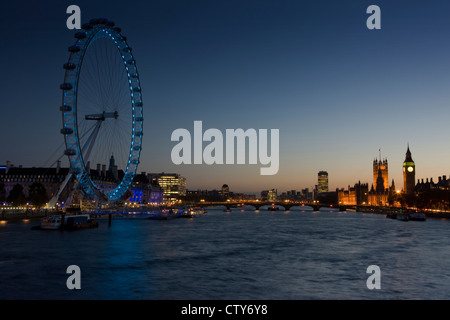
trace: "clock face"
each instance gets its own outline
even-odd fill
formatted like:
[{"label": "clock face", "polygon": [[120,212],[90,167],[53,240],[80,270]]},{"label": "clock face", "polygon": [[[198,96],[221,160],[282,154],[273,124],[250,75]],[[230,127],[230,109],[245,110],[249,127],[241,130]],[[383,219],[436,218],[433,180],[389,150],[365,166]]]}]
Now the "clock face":
[{"label": "clock face", "polygon": [[407,170],[410,172],[413,172],[414,168],[410,166],[410,168],[409,166]]}]

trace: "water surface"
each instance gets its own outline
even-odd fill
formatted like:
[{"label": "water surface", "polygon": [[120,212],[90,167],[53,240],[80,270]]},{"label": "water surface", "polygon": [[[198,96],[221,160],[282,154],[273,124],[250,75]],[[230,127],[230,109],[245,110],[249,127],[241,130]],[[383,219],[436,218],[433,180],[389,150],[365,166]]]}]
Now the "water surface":
[{"label": "water surface", "polygon": [[[10,221],[0,226],[0,299],[266,299],[270,300],[293,299],[450,299],[450,223],[446,220],[429,219],[425,222],[404,222],[388,219],[381,215],[346,212],[305,212],[233,211],[227,214],[222,210],[209,210],[207,215],[199,218],[162,221],[143,219],[114,219],[110,228],[106,220],[101,220],[98,228],[70,232],[30,230],[38,221]],[[81,270],[81,290],[69,290],[66,286],[67,275],[66,270],[69,265],[78,265]],[[381,270],[381,290],[369,290],[365,284],[369,275],[366,271],[369,265],[378,265]]]}]

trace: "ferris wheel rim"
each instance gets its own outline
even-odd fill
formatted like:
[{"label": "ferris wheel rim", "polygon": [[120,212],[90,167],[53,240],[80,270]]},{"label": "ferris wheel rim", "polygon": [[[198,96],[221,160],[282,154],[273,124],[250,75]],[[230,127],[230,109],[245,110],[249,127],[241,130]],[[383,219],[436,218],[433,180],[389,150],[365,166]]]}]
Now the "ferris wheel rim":
[{"label": "ferris wheel rim", "polygon": [[[143,124],[143,106],[139,75],[134,57],[125,37],[121,34],[121,29],[106,19],[92,19],[89,24],[83,24],[83,31],[79,31],[75,34],[76,42],[67,49],[70,53],[68,61],[63,67],[65,71],[64,81],[60,87],[63,93],[62,105],[60,109],[62,113],[63,127],[60,132],[64,135],[66,149],[65,153],[68,157],[71,171],[75,176],[84,195],[89,198],[101,198],[108,201],[119,201],[126,193],[130,187],[138,167],[142,146]],[[84,162],[80,144],[78,114],[78,89],[80,74],[87,49],[92,43],[101,38],[110,39],[119,51],[127,74],[130,96],[132,119],[131,143],[128,155],[128,162],[123,177],[115,189],[106,192],[98,187],[92,180]]]}]

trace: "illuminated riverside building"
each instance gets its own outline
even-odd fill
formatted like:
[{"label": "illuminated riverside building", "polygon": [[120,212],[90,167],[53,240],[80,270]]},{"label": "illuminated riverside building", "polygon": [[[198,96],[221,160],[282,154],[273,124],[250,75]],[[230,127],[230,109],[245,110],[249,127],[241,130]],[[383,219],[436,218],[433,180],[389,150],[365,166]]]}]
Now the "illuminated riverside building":
[{"label": "illuminated riverside building", "polygon": [[411,156],[411,153],[408,144],[408,146],[404,162],[403,163],[403,182],[404,180],[403,190],[404,194],[410,195],[414,193],[415,185],[415,164]]},{"label": "illuminated riverside building", "polygon": [[380,206],[393,205],[393,203],[389,203],[389,201],[393,201],[393,195],[396,193],[394,180],[392,180],[391,186],[389,186],[388,179],[388,160],[386,159],[381,160],[381,153],[380,158],[373,161],[373,183],[369,191],[368,184],[362,184],[359,182],[352,188],[348,185],[348,190],[340,189],[337,190],[338,196],[338,203],[342,205],[363,205]]},{"label": "illuminated riverside building", "polygon": [[178,174],[174,173],[166,173],[150,173],[148,176],[149,181],[154,184],[160,186],[163,192],[164,203],[169,203],[177,201],[182,197],[186,197],[186,179]]},{"label": "illuminated riverside building", "polygon": [[222,186],[221,193],[224,198],[228,198],[230,194],[229,186],[226,184],[225,184]]},{"label": "illuminated riverside building", "polygon": [[[30,187],[33,183],[39,183],[43,185],[49,198],[58,192],[60,185],[67,175],[69,171],[69,168],[60,168],[60,162],[57,162],[57,168],[45,168],[39,167],[25,168],[21,166],[16,167],[8,161],[6,165],[0,167],[0,184],[3,184],[5,199],[9,196],[10,192],[17,183],[22,186],[25,197],[29,196],[28,192]],[[68,183],[68,185],[73,185],[73,180]],[[69,195],[66,191],[65,194]]]},{"label": "illuminated riverside building", "polygon": [[277,191],[276,189],[272,189],[270,190],[263,190],[261,193],[261,201],[265,201],[274,202],[277,200]]},{"label": "illuminated riverside building", "polygon": [[325,171],[319,171],[318,176],[318,193],[328,192],[328,173]]},{"label": "illuminated riverside building", "polygon": [[[26,168],[20,166],[16,167],[9,162],[4,166],[0,166],[0,184],[3,184],[5,198],[9,197],[10,192],[16,184],[22,185],[24,196],[28,198],[30,186],[34,183],[39,183],[44,187],[49,200],[58,193],[61,184],[69,173],[70,168],[61,168],[59,160],[55,168],[38,167]],[[112,163],[110,160],[110,166],[107,171],[106,165],[97,164],[97,169],[91,169],[88,161],[86,168],[91,178],[96,185],[105,190],[113,190],[124,174],[122,170],[117,170],[117,166],[114,165],[114,160],[112,156]],[[73,176],[59,196],[59,202],[64,202],[68,197],[74,185]]]},{"label": "illuminated riverside building", "polygon": [[159,205],[163,203],[163,193],[162,189],[158,186],[152,184],[148,178],[145,172],[141,172],[143,173],[136,175],[133,181],[131,188],[132,195],[128,202],[143,205]]},{"label": "illuminated riverside building", "polygon": [[375,190],[377,189],[377,185],[378,173],[379,169],[381,172],[381,177],[382,175],[384,185],[384,189],[388,189],[389,187],[388,182],[389,184],[388,175],[388,160],[386,159],[381,160],[381,156],[380,154],[380,159],[375,159],[373,162],[373,186]]},{"label": "illuminated riverside building", "polygon": [[385,188],[385,184],[383,176],[381,167],[378,168],[378,173],[376,183],[376,187],[375,189],[373,184],[372,187],[368,194],[368,205],[382,206],[386,206],[389,202],[389,194],[390,190],[389,188]]},{"label": "illuminated riverside building", "polygon": [[338,203],[341,205],[368,205],[368,199],[369,191],[367,183],[361,183],[360,181],[354,185],[354,188],[349,185],[347,190],[344,190],[344,188],[337,190],[338,196]]},{"label": "illuminated riverside building", "polygon": [[269,202],[273,202],[277,201],[277,191],[276,189],[272,189],[268,191],[268,200]]}]

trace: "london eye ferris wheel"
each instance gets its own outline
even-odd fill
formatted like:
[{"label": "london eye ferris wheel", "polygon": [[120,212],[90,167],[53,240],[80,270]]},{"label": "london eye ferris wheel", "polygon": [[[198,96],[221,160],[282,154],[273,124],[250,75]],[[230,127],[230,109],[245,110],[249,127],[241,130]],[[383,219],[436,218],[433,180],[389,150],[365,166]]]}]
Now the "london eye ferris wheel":
[{"label": "london eye ferris wheel", "polygon": [[[142,146],[143,126],[143,106],[139,75],[131,48],[127,43],[127,38],[121,34],[121,29],[106,19],[93,19],[88,23],[84,24],[81,30],[75,34],[75,43],[68,48],[69,54],[68,62],[64,64],[64,81],[59,88],[63,91],[61,108],[63,127],[61,131],[65,141],[65,154],[69,160],[71,173],[75,176],[77,188],[85,198],[113,203],[123,199],[130,187],[137,170]],[[105,189],[101,184],[96,184],[90,174],[90,164],[106,163],[113,154],[117,166],[123,172],[112,188]]]}]

